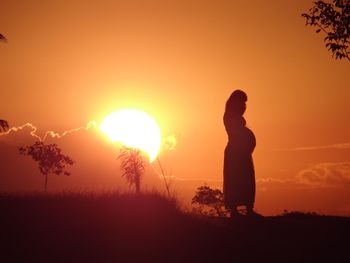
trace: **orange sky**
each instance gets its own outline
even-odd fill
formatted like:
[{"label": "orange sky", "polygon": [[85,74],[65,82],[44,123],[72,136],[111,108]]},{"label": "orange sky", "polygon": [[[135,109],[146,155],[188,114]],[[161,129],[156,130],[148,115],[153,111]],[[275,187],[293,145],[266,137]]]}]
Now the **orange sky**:
[{"label": "orange sky", "polygon": [[[164,149],[160,157],[167,173],[177,177],[172,182],[172,190],[185,200],[189,200],[195,188],[205,182],[212,186],[221,187],[223,152],[227,139],[222,121],[225,101],[233,90],[239,88],[248,93],[246,120],[257,137],[257,147],[254,153],[257,183],[256,209],[264,213],[278,213],[284,209],[309,210],[335,214],[350,214],[350,104],[349,62],[334,60],[324,46],[322,35],[315,34],[314,29],[308,28],[300,14],[312,6],[312,1],[191,1],[39,1],[25,0],[21,1],[1,0],[0,32],[9,39],[8,43],[0,43],[1,118],[9,121],[12,126],[19,126],[29,122],[39,129],[37,133],[41,136],[48,130],[60,132],[85,126],[91,120],[99,122],[111,111],[125,107],[139,108],[153,115],[160,125],[164,136],[176,136],[177,144],[174,150]],[[125,187],[115,157],[119,151],[92,127],[88,132],[84,129],[55,140],[76,162],[70,178],[52,178],[49,188],[113,189]],[[42,178],[32,160],[17,155],[15,146],[29,142],[32,138],[28,127],[22,131],[0,136],[0,190],[8,191],[41,189]],[[150,168],[144,182],[151,187],[162,182],[151,181],[153,172]]]}]

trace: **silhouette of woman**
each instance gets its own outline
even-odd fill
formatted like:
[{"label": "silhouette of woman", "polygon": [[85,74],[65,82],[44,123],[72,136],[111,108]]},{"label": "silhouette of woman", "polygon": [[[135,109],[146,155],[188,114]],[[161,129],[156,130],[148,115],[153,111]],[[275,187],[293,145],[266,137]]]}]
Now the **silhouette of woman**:
[{"label": "silhouette of woman", "polygon": [[246,121],[243,116],[246,109],[246,105],[247,97],[246,93],[240,90],[235,90],[231,95],[227,101],[224,116],[223,118],[226,131],[228,135],[228,143],[225,149],[224,160],[224,200],[226,209],[229,209],[231,213],[231,217],[239,214],[236,207],[244,205],[247,210],[247,215],[257,215],[253,210],[255,198],[255,174],[252,153],[256,145],[256,140],[252,131],[246,127]]}]

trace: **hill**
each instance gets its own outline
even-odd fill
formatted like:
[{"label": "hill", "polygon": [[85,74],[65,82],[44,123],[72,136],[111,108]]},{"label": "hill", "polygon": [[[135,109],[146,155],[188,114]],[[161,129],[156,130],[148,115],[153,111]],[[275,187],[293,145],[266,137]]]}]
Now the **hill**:
[{"label": "hill", "polygon": [[292,213],[286,215],[257,219],[241,217],[236,219],[200,217],[181,211],[176,200],[170,200],[156,193],[148,193],[139,195],[112,193],[95,194],[86,193],[38,194],[8,195],[4,194],[0,195],[0,233],[1,239],[0,262],[211,262],[319,262],[323,261],[340,262],[347,258],[348,240],[350,233],[350,218],[324,216],[308,214]]}]

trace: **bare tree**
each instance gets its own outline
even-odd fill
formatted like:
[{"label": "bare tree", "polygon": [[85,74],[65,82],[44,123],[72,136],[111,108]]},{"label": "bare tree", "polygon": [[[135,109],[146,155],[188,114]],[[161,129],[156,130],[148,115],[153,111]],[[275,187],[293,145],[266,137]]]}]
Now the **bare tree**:
[{"label": "bare tree", "polygon": [[119,154],[118,159],[121,159],[121,168],[123,171],[122,176],[126,178],[130,187],[134,185],[135,186],[135,190],[137,194],[140,193],[141,182],[141,178],[143,173],[145,169],[145,165],[146,163],[144,158],[141,154],[139,150],[134,148],[124,147],[121,151],[120,156]]},{"label": "bare tree", "polygon": [[170,186],[167,181],[165,175],[164,170],[160,162],[159,158],[157,158],[157,161],[161,171],[161,174],[163,178],[167,192],[169,199],[171,195],[170,194]]},{"label": "bare tree", "polygon": [[316,33],[323,32],[327,35],[324,39],[326,47],[332,54],[337,59],[346,59],[350,61],[349,41],[350,35],[350,0],[333,0],[332,3],[328,3],[325,1],[315,1],[313,7],[309,9],[309,13],[303,13],[302,16],[306,18],[306,25],[314,26],[317,28]]},{"label": "bare tree", "polygon": [[40,172],[45,176],[45,181],[44,188],[46,193],[47,190],[48,174],[52,173],[58,175],[64,174],[64,175],[68,176],[71,174],[65,170],[67,165],[73,165],[74,161],[68,156],[61,153],[61,149],[55,144],[45,144],[40,141],[36,141],[33,145],[27,146],[23,146],[19,147],[20,154],[25,155],[31,156],[38,164]]}]

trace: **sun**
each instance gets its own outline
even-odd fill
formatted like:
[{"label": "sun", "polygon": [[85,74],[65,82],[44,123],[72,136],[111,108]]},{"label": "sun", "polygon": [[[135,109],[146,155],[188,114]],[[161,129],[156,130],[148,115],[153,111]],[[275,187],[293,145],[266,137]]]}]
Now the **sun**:
[{"label": "sun", "polygon": [[99,127],[102,132],[107,135],[112,142],[119,142],[124,146],[138,149],[144,152],[148,155],[151,163],[156,158],[160,149],[161,141],[161,134],[160,129],[156,121],[148,114],[142,111],[134,109],[122,109],[107,115]]}]

